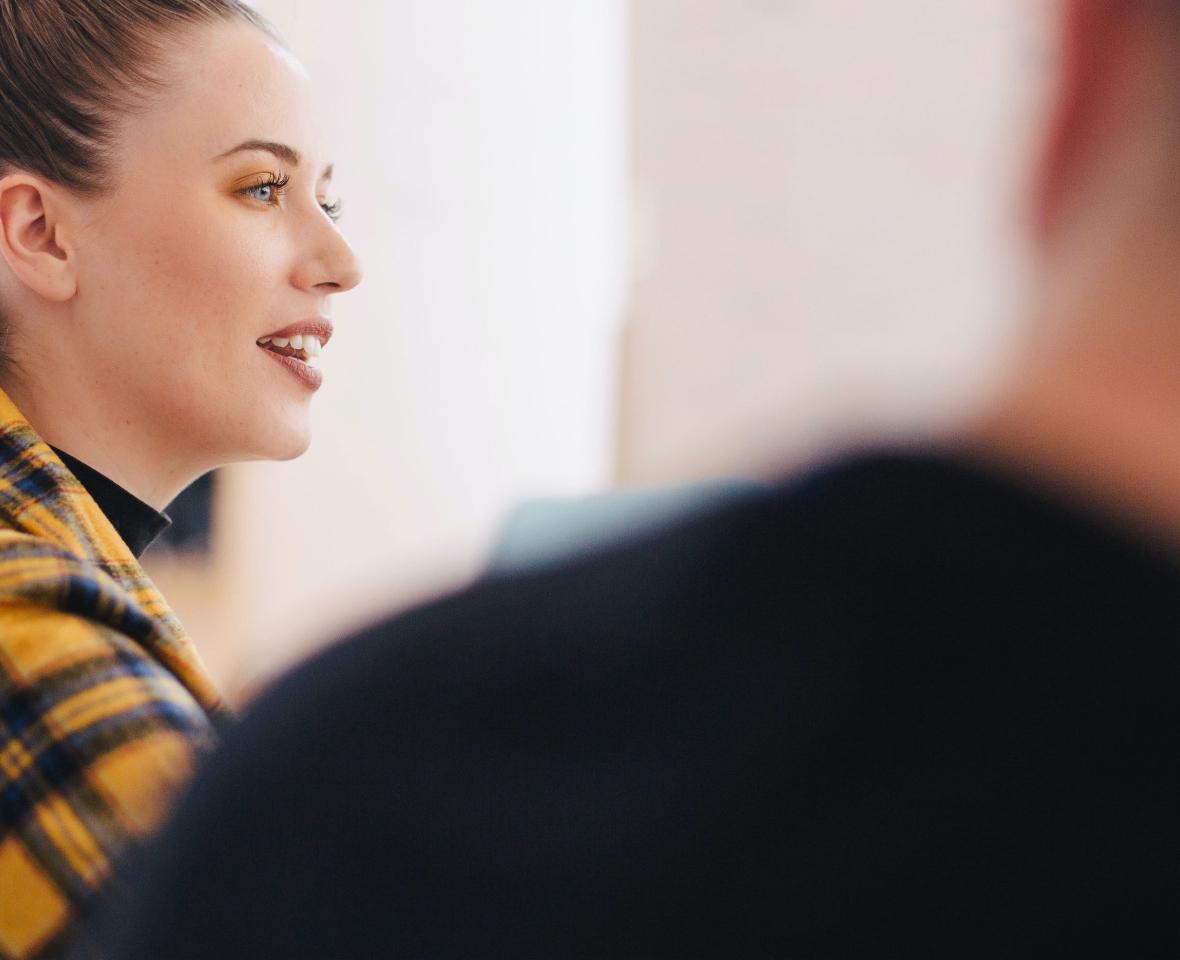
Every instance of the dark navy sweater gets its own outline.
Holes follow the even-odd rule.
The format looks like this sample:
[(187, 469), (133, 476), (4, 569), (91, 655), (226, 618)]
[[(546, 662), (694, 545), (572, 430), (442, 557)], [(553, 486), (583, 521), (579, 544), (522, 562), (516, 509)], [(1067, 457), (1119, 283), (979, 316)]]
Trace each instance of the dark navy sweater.
[(1162, 548), (986, 469), (940, 455), (882, 453), (846, 461), (644, 537), (537, 573), (490, 579), (452, 597), (374, 626), (308, 662), (259, 701), (181, 806), (136, 888), (107, 921), (111, 960), (295, 958), (1053, 956), (1098, 949), (1111, 956), (1177, 955), (1180, 858), (1180, 572)]

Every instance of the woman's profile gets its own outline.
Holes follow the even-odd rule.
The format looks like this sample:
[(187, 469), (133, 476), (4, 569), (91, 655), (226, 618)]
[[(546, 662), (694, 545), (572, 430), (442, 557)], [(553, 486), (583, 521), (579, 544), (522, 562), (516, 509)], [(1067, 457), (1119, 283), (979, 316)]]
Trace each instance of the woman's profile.
[(297, 457), (309, 443), (309, 405), (322, 377), (314, 362), (332, 333), (329, 298), (359, 282), (359, 266), (335, 225), (339, 207), (329, 194), (331, 172), (313, 120), (309, 80), (260, 15), (236, 0), (0, 0), (0, 597), (0, 958), (53, 957), (68, 948), (88, 905), (128, 846), (155, 827), (201, 751), (212, 744), (221, 701), (183, 629), (139, 565), (138, 556), (168, 519), (160, 512), (192, 480), (224, 462)]

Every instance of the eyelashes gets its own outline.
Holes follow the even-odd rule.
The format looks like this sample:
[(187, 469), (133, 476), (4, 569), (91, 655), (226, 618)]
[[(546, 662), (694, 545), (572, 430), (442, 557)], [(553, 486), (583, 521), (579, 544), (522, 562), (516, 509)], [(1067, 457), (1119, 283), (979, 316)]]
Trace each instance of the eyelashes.
[[(260, 176), (247, 185), (235, 191), (239, 195), (247, 197), (268, 206), (278, 206), (290, 182), (290, 176), (269, 172)], [(320, 207), (328, 218), (335, 223), (341, 218), (342, 201), (337, 199), (329, 202), (320, 202)]]
[(340, 220), (343, 203), (341, 199), (338, 198), (330, 202), (321, 203), (321, 207), (332, 222)]

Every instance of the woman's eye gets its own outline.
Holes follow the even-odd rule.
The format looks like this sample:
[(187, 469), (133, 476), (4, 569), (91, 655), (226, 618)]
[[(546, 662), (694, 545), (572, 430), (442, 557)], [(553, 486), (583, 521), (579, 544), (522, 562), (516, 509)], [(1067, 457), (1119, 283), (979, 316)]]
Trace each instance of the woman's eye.
[[(273, 177), (262, 182), (246, 186), (237, 191), (241, 195), (266, 206), (278, 206), (290, 180), (286, 177)], [(338, 199), (330, 201), (322, 199), (318, 201), (323, 212), (334, 222), (339, 219), (341, 204)]]
[(267, 206), (273, 206), (277, 204), (289, 180), (288, 178), (273, 175), (257, 183), (252, 184), (239, 189), (239, 194)]

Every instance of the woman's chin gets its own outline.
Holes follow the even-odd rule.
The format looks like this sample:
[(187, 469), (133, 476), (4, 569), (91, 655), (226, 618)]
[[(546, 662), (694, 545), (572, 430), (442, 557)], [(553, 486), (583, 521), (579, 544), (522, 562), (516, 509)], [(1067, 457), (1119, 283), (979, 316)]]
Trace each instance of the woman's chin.
[(192, 423), (191, 437), (203, 432), (207, 438), (207, 446), (216, 450), (218, 462), (223, 464), (253, 461), (285, 461), (297, 458), (309, 449), (312, 432), (312, 417), (309, 403), (303, 397), (298, 403), (282, 398), (278, 403), (273, 396), (236, 397), (233, 406), (223, 404), (212, 417), (207, 417), (200, 424)]
[(250, 446), (249, 454), (241, 459), (284, 461), (296, 459), (307, 451), (311, 442), (310, 424), (306, 418), (301, 418), (300, 422), (284, 424), (278, 429), (273, 427), (264, 434), (259, 434)]
[(281, 444), (276, 444), (267, 459), (278, 461), (286, 461), (295, 459), (301, 456), (309, 449), (311, 441), (310, 430), (299, 435), (288, 438)]

